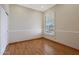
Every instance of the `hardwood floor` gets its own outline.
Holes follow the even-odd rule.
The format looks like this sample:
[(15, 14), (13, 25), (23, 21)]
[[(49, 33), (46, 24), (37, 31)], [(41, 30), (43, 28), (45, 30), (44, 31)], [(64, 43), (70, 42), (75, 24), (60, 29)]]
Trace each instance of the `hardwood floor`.
[(20, 42), (12, 44), (9, 44), (7, 48), (4, 53), (4, 55), (79, 55), (79, 51), (76, 50), (66, 46), (56, 43), (52, 41), (48, 40), (44, 38), (40, 38), (38, 39), (30, 40), (28, 41)]

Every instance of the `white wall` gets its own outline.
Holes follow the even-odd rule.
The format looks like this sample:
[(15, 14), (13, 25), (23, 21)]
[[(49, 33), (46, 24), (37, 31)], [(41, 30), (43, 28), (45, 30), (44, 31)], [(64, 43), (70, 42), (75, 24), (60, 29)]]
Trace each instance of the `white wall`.
[[(79, 49), (79, 5), (74, 5), (76, 4), (72, 5), (73, 4), (70, 5), (66, 4), (68, 5), (61, 4), (63, 5), (57, 5), (54, 7), (50, 9), (54, 12), (55, 12), (56, 28), (56, 32), (55, 30), (56, 33), (56, 37), (55, 35), (56, 39), (52, 39), (54, 38), (51, 36), (47, 36), (45, 37), (49, 38), (54, 41), (67, 45), (74, 48)], [(47, 9), (47, 11), (48, 11), (48, 10)]]
[(1, 35), (0, 40), (0, 54), (3, 54), (8, 43), (8, 37), (7, 33), (8, 35), (7, 29), (8, 31), (8, 17), (5, 12), (5, 8), (4, 10), (2, 5), (0, 9), (0, 26), (1, 24), (0, 29), (0, 37)]
[(30, 39), (37, 38), (41, 37), (42, 31), (42, 13), (41, 12), (26, 8), (21, 6), (15, 5), (10, 5), (10, 13), (9, 26), (9, 41), (10, 43), (20, 41), (26, 40)]
[(72, 5), (73, 4), (69, 5), (57, 5), (56, 7), (56, 11), (55, 9), (56, 13), (56, 35), (57, 41), (61, 41), (60, 42), (72, 47), (79, 49), (79, 5), (74, 5), (76, 4)]

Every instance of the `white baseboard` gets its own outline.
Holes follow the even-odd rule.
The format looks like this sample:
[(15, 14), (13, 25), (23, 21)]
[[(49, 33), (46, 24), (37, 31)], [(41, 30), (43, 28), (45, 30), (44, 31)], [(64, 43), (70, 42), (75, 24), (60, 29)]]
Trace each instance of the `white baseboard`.
[(41, 38), (43, 36), (41, 35), (37, 35), (33, 36), (27, 37), (24, 39), (19, 39), (12, 41), (8, 42), (10, 43), (19, 42), (20, 41), (31, 40), (38, 38)]

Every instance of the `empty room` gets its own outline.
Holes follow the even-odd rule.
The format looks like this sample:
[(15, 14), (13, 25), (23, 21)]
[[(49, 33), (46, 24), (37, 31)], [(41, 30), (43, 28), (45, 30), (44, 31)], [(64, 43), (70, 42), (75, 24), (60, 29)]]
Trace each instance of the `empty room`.
[(0, 55), (79, 55), (79, 4), (0, 4)]

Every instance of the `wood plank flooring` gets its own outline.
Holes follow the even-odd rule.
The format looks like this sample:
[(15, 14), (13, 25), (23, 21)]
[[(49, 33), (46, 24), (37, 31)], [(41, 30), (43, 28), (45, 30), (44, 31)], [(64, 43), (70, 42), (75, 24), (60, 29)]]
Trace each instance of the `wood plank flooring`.
[(40, 39), (35, 39), (27, 41), (15, 43), (13, 44), (9, 44), (4, 53), (4, 55), (79, 55), (79, 51), (76, 50), (66, 46), (56, 43), (52, 41), (48, 40), (44, 38), (38, 38)]

